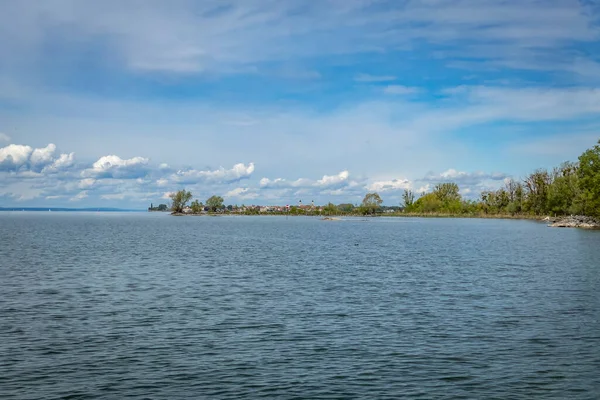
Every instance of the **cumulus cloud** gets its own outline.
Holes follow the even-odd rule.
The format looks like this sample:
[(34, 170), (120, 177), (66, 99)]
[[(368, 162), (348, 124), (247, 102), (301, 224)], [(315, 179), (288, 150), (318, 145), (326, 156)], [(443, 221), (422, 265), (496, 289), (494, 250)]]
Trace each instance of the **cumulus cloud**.
[(3, 148), (0, 148), (0, 170), (15, 170), (27, 164), (30, 156), (33, 150), (30, 146), (22, 145), (11, 144)]
[(394, 180), (380, 181), (376, 181), (367, 186), (368, 191), (382, 192), (395, 191), (407, 189), (411, 189), (412, 185), (410, 181), (406, 179), (392, 179)]
[(23, 173), (30, 171), (38, 173), (53, 172), (72, 166), (74, 161), (74, 153), (66, 154), (60, 154), (57, 158), (55, 154), (57, 146), (51, 143), (43, 148), (32, 148), (32, 146), (12, 144), (0, 149), (0, 171), (19, 171)]
[(345, 170), (335, 175), (324, 175), (321, 179), (315, 180), (304, 178), (296, 179), (298, 180), (289, 181), (283, 178), (270, 179), (265, 177), (261, 179), (259, 184), (263, 188), (309, 188), (313, 187), (325, 189), (327, 188), (332, 189), (352, 185), (353, 183), (349, 178), (350, 176), (349, 171)]
[(316, 186), (323, 187), (331, 188), (335, 186), (335, 187), (347, 185), (349, 177), (349, 171), (345, 170), (336, 175), (329, 176), (325, 175), (319, 180), (315, 184)]
[(231, 198), (244, 199), (255, 199), (259, 197), (259, 194), (257, 193), (253, 190), (249, 188), (243, 188), (239, 187), (234, 189), (227, 192), (224, 197), (226, 198), (233, 197)]
[(73, 152), (66, 154), (62, 154), (49, 165), (45, 166), (42, 171), (43, 173), (47, 172), (50, 173), (68, 169), (74, 165), (75, 155)]
[(40, 169), (53, 162), (54, 160), (54, 152), (56, 151), (56, 147), (53, 143), (49, 143), (45, 148), (37, 148), (33, 150), (30, 156), (30, 161), (32, 168), (36, 169)]
[(231, 169), (226, 169), (222, 167), (216, 170), (196, 170), (192, 169), (188, 170), (181, 170), (172, 176), (172, 178), (175, 182), (182, 183), (216, 182), (225, 183), (230, 183), (237, 182), (243, 179), (247, 179), (253, 174), (255, 167), (253, 162), (246, 165), (242, 163), (239, 163), (234, 165)]
[(122, 159), (118, 156), (114, 155), (109, 155), (107, 156), (103, 156), (94, 163), (91, 168), (82, 171), (82, 176), (85, 177), (106, 178), (125, 179), (134, 179), (146, 176), (149, 171), (148, 164), (149, 160), (147, 158), (139, 157), (134, 157), (130, 159)]

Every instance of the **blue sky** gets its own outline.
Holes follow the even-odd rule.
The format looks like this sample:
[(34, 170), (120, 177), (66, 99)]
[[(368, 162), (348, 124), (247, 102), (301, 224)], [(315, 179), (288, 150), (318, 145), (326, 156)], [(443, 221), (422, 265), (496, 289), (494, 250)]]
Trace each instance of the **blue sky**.
[(359, 202), (367, 191), (378, 190), (387, 205), (398, 204), (404, 188), (427, 192), (437, 181), (457, 181), (466, 197), (502, 185), (506, 177), (520, 178), (538, 167), (549, 168), (577, 156), (600, 139), (600, 7), (597, 2), (569, 0), (353, 0), (123, 1), (49, 0), (36, 2), (0, 1), (0, 206), (142, 207), (163, 201), (171, 192), (185, 187), (202, 200), (215, 193), (223, 196), (227, 204), (285, 204), (298, 202)]

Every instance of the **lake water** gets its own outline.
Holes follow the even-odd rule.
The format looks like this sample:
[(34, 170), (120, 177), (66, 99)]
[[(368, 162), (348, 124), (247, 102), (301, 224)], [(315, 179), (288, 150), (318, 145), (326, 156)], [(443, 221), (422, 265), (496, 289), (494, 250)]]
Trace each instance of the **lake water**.
[(377, 218), (329, 222), (299, 217), (177, 217), (157, 213), (0, 213), (0, 399), (150, 399), (327, 398), (570, 399), (600, 399), (600, 231), (553, 229), (532, 221)]

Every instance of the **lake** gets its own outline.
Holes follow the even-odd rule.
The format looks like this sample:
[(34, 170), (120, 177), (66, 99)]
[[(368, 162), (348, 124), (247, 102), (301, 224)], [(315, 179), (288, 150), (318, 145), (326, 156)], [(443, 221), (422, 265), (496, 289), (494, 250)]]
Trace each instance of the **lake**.
[(160, 213), (64, 213), (0, 212), (0, 399), (181, 399), (198, 398), (221, 399), (256, 398), (307, 399), (409, 398), (422, 399), (595, 399), (600, 398), (600, 231), (553, 229), (534, 221), (464, 219), (352, 218), (340, 221), (322, 221), (312, 217), (174, 217)]

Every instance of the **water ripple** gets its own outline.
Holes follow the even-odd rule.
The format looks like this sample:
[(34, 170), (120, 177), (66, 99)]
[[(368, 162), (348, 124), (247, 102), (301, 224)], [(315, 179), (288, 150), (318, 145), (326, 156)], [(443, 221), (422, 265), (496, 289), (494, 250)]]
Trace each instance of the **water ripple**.
[(310, 218), (173, 218), (157, 214), (15, 214), (0, 215), (0, 399), (6, 399), (214, 399), (265, 398), (299, 399), (494, 398), (600, 399), (600, 231), (551, 230), (529, 221), (375, 219), (328, 224)]

